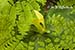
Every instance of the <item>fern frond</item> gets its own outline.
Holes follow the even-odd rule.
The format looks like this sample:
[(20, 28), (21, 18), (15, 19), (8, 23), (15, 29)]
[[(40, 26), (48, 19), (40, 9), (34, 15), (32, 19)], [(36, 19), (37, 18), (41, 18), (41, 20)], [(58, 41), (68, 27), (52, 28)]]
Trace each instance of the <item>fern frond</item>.
[(59, 0), (57, 3), (58, 5), (65, 6), (75, 6), (75, 0)]
[[(24, 0), (20, 1), (18, 0), (14, 5), (13, 1), (14, 3), (14, 0), (3, 0), (5, 1), (1, 0), (0, 1), (0, 50), (10, 50), (8, 49), (13, 50), (26, 50), (29, 49), (30, 50), (34, 47), (30, 46), (31, 47), (25, 46), (27, 43), (27, 46), (29, 42), (30, 44), (30, 40), (27, 39), (29, 39), (31, 35), (28, 35), (28, 37), (25, 35), (27, 35), (26, 31), (28, 31), (30, 27), (30, 26), (32, 23), (33, 17), (35, 16), (33, 12), (33, 9), (36, 9), (38, 12), (40, 10), (40, 6), (37, 2), (33, 0), (29, 1), (25, 0), (24, 2)], [(25, 40), (27, 41), (24, 41)]]

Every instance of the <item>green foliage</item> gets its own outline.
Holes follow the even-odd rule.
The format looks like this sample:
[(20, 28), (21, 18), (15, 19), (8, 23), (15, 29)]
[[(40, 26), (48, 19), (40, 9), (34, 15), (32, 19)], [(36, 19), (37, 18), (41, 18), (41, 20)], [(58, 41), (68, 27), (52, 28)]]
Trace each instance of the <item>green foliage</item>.
[[(60, 50), (64, 49), (67, 50), (67, 49), (71, 50), (75, 49), (73, 45), (75, 44), (73, 41), (73, 39), (75, 39), (75, 38), (72, 38), (75, 36), (75, 34), (74, 36), (75, 32), (74, 30), (75, 30), (74, 26), (75, 28), (75, 23), (74, 25), (75, 21), (74, 19), (75, 19), (74, 15), (75, 17), (75, 13), (72, 13), (73, 10), (74, 9), (69, 7), (69, 8), (64, 7), (63, 9), (59, 8), (60, 7), (56, 8), (54, 7), (53, 9), (53, 7), (49, 10), (48, 15), (46, 18), (46, 26), (48, 27), (45, 27), (49, 30), (50, 30), (51, 33), (50, 34), (51, 40), (53, 45), (56, 49), (54, 50)], [(53, 48), (52, 46), (51, 48)], [(51, 45), (50, 44), (50, 46), (51, 46)]]
[[(14, 0), (0, 0), (0, 50), (27, 50), (27, 49), (31, 50), (33, 47), (32, 46), (28, 47), (24, 46), (25, 45), (23, 41), (24, 39), (23, 40), (24, 35), (27, 35), (26, 31), (28, 31), (30, 26), (32, 23), (33, 16), (34, 18), (35, 16), (33, 12), (34, 9), (38, 11), (40, 11), (40, 5), (35, 1), (37, 0), (33, 0), (29, 1), (27, 0), (23, 1), (25, 0), (20, 1), (22, 0), (15, 1), (15, 5), (14, 2)], [(29, 42), (27, 41), (27, 46)], [(27, 40), (29, 39), (25, 39)]]
[(57, 4), (63, 6), (63, 5), (66, 6), (75, 6), (75, 0), (59, 0)]
[[(41, 10), (40, 7), (39, 3), (37, 2), (39, 2), (44, 5), (44, 2), (45, 4), (46, 0), (40, 0), (42, 1), (38, 0), (19, 0), (14, 3), (13, 2), (15, 1), (11, 0), (4, 0), (4, 3), (3, 0), (0, 0), (0, 50), (64, 50), (62, 49), (67, 50), (67, 49), (70, 50), (74, 50), (75, 48), (75, 19), (74, 21), (75, 17), (74, 18), (75, 14), (75, 9), (72, 7), (62, 7), (64, 6), (59, 7), (57, 6), (53, 7), (52, 6), (48, 12), (47, 17), (46, 15), (44, 19), (45, 19), (44, 23), (45, 21), (45, 32), (41, 32), (43, 33), (41, 35), (40, 33), (32, 22), (36, 17), (33, 11), (34, 10), (40, 11)], [(39, 24), (41, 25), (40, 22)]]
[(46, 0), (35, 0), (38, 2), (42, 3), (42, 5), (45, 5)]

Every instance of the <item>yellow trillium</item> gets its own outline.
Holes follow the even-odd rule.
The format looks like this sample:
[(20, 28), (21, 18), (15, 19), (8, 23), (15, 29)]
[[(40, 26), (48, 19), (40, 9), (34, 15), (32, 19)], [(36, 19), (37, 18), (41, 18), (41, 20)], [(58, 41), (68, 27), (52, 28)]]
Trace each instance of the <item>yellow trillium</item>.
[(44, 19), (43, 15), (36, 10), (34, 10), (34, 12), (37, 18), (33, 20), (33, 24), (37, 27), (38, 30), (43, 32), (44, 30), (45, 32), (45, 28)]

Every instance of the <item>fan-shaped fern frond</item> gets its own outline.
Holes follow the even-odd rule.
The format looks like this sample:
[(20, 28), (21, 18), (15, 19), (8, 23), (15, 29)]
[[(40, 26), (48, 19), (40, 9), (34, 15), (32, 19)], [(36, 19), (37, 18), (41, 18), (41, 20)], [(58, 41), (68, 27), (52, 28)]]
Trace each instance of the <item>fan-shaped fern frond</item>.
[[(30, 46), (32, 47), (27, 47), (30, 45), (28, 44), (29, 42), (28, 38), (30, 38), (29, 35), (26, 39), (25, 37), (27, 36), (24, 36), (28, 34), (24, 32), (28, 31), (32, 22), (33, 17), (35, 16), (33, 12), (33, 9), (35, 9), (39, 11), (40, 10), (40, 6), (36, 1), (32, 0), (30, 1), (32, 2), (28, 1), (24, 0), (26, 1), (22, 0), (22, 1), (17, 0), (19, 1), (15, 1), (15, 5), (14, 2), (13, 4), (14, 0), (4, 0), (4, 3), (3, 0), (0, 0), (0, 50), (26, 50), (29, 49), (30, 50), (34, 47)], [(24, 42), (22, 41), (27, 40)], [(28, 46), (26, 46), (27, 43)], [(31, 4), (32, 3), (34, 4)]]
[(57, 3), (58, 5), (65, 6), (75, 6), (75, 0), (59, 0)]
[[(73, 19), (75, 19), (74, 15), (75, 17), (75, 12), (73, 8), (71, 7), (61, 7), (63, 8), (59, 7), (55, 6), (56, 7), (51, 7), (51, 8), (48, 12), (47, 16), (44, 17), (44, 19), (45, 27), (46, 27), (44, 32), (41, 33), (43, 34), (39, 33), (42, 31), (38, 31), (37, 27), (35, 27), (35, 25), (31, 22), (35, 20), (33, 19), (36, 19), (36, 16), (33, 10), (41, 11), (40, 10), (40, 5), (36, 2), (40, 2), (41, 4), (41, 1), (37, 0), (23, 0), (21, 1), (19, 0), (14, 4), (12, 0), (10, 1), (6, 0), (3, 4), (2, 0), (0, 0), (0, 50), (74, 50), (75, 48), (75, 36), (74, 38), (75, 34), (75, 20)], [(37, 24), (41, 25), (40, 22)], [(42, 3), (43, 4), (45, 1)]]

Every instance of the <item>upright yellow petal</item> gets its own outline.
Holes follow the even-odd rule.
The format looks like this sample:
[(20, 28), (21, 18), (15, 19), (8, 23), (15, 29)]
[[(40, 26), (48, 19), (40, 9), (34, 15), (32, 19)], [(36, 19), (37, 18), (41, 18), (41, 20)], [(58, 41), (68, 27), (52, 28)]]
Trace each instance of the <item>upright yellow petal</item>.
[(37, 28), (43, 30), (41, 31), (45, 30), (44, 18), (43, 15), (36, 10), (34, 10), (34, 12), (37, 18), (36, 17), (35, 21), (33, 20), (34, 25), (37, 27), (39, 27)]
[(35, 13), (38, 19), (43, 19), (43, 15), (36, 10), (34, 10)]

